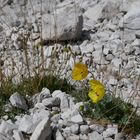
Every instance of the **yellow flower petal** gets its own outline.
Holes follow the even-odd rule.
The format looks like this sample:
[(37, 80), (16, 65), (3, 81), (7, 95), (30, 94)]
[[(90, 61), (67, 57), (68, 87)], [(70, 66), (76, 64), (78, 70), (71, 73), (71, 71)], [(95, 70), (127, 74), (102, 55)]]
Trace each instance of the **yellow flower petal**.
[(77, 63), (74, 65), (74, 69), (72, 71), (72, 78), (75, 80), (83, 80), (85, 77), (86, 79), (86, 77), (88, 74), (88, 69), (86, 65), (81, 63)]
[(92, 101), (92, 102), (96, 103), (100, 101), (101, 99), (102, 101), (103, 96), (104, 98), (105, 92), (105, 87), (104, 86), (100, 81), (96, 80), (90, 80), (90, 90), (88, 94), (88, 95)]

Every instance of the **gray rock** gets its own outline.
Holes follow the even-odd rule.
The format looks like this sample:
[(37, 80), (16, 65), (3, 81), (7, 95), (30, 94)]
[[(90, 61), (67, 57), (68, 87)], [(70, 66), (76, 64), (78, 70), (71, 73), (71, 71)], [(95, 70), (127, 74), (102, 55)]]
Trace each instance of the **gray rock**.
[(60, 99), (61, 101), (60, 105), (61, 111), (62, 112), (63, 112), (69, 108), (69, 102), (68, 97), (65, 93)]
[(57, 129), (55, 136), (55, 140), (65, 140), (60, 131), (58, 130)]
[[(42, 7), (42, 11), (46, 13), (51, 12), (55, 11), (54, 10), (55, 5), (56, 6), (58, 1), (53, 1), (45, 0), (41, 2), (42, 1), (36, 0), (30, 0), (32, 1), (27, 1), (26, 7), (28, 10), (28, 21), (32, 21), (34, 16), (38, 17), (38, 19), (41, 15), (40, 7)], [(33, 5), (34, 11), (33, 10), (31, 7), (31, 5)]]
[(16, 140), (24, 140), (23, 134), (19, 131), (18, 130), (14, 130), (13, 133), (13, 138)]
[(78, 124), (74, 124), (70, 126), (71, 133), (76, 134), (78, 134), (79, 130), (79, 125)]
[(58, 107), (52, 107), (52, 111), (56, 112), (60, 112), (60, 108)]
[(79, 135), (77, 135), (73, 134), (72, 136), (72, 134), (66, 138), (68, 139), (66, 140), (79, 140)]
[[(42, 38), (45, 40), (70, 40), (79, 38), (81, 35), (82, 27), (83, 23), (83, 19), (81, 14), (80, 16), (80, 9), (77, 5), (73, 4), (69, 4), (64, 6), (57, 8), (56, 10), (57, 16), (56, 18), (56, 15), (46, 14), (45, 13), (42, 17)], [(64, 23), (64, 19), (65, 21)]]
[(9, 136), (6, 134), (1, 134), (0, 132), (0, 140), (15, 140), (11, 137), (7, 137)]
[(80, 45), (81, 53), (83, 54), (92, 53), (94, 50), (94, 46), (91, 42), (91, 44), (84, 45), (82, 44)]
[(105, 55), (109, 54), (110, 48), (106, 47), (103, 49), (104, 56)]
[(135, 33), (136, 38), (140, 39), (140, 30), (137, 30)]
[(135, 39), (133, 43), (132, 42), (132, 46), (140, 47), (140, 39)]
[(81, 134), (79, 135), (80, 139), (81, 140), (89, 140), (88, 136), (85, 134)]
[(80, 132), (83, 134), (88, 134), (89, 130), (89, 126), (87, 125), (81, 125), (80, 128)]
[(123, 133), (118, 133), (116, 134), (115, 135), (115, 139), (113, 140), (125, 140), (125, 137)]
[(109, 23), (108, 25), (107, 23), (107, 28), (112, 31), (115, 32), (117, 28), (117, 26), (113, 24)]
[(102, 11), (102, 18), (109, 19), (113, 18), (115, 16), (119, 13), (119, 8), (122, 3), (122, 1), (120, 0), (107, 0), (107, 2), (106, 0), (103, 8)]
[(3, 120), (0, 125), (0, 133), (4, 135), (11, 136), (13, 135), (13, 130), (16, 130), (18, 127), (14, 124), (9, 123)]
[(11, 95), (9, 101), (10, 99), (11, 104), (16, 107), (19, 108), (26, 110), (27, 110), (28, 106), (27, 107), (26, 101), (23, 97), (23, 95), (22, 97), (19, 93), (15, 92), (15, 93)]
[(108, 55), (104, 58), (108, 61), (109, 61), (113, 60), (114, 56), (111, 54), (106, 54)]
[(118, 83), (117, 79), (116, 79), (112, 76), (110, 76), (109, 79), (108, 84), (110, 85), (114, 85), (112, 86), (117, 85), (117, 81)]
[(85, 16), (90, 19), (96, 21), (101, 18), (102, 12), (103, 7), (102, 4), (96, 4), (96, 5), (88, 9), (84, 14), (84, 16)]
[(96, 131), (92, 131), (94, 132), (88, 134), (89, 138), (89, 140), (95, 140), (93, 139), (99, 140), (103, 140), (103, 136), (97, 132)]
[(133, 8), (129, 10), (127, 14), (125, 15), (123, 19), (124, 21), (124, 27), (129, 29), (136, 30), (140, 30), (140, 8), (134, 7)]
[(56, 97), (60, 99), (61, 100), (60, 104), (60, 108), (62, 112), (63, 112), (70, 108), (69, 104), (69, 100), (70, 100), (68, 95), (66, 93), (59, 90), (57, 90), (52, 93), (52, 97)]
[(66, 111), (62, 113), (61, 114), (61, 118), (64, 120), (70, 120), (71, 118), (72, 117), (76, 115), (79, 115), (79, 111), (78, 110), (74, 108), (73, 110), (69, 109)]
[(78, 55), (82, 54), (81, 53), (80, 47), (77, 45), (73, 45), (75, 46), (70, 46), (71, 51), (75, 54)]
[(50, 90), (47, 88), (43, 88), (39, 95), (38, 100), (38, 102), (42, 102), (43, 99), (51, 97)]
[(51, 134), (50, 121), (51, 120), (47, 117), (44, 119), (38, 124), (30, 138), (30, 140), (46, 140), (44, 139), (50, 140), (50, 138), (49, 138)]
[(139, 133), (136, 137), (137, 140), (140, 140), (140, 135)]
[(63, 130), (63, 135), (64, 137), (67, 136), (71, 135), (71, 132), (70, 127), (67, 127), (61, 130)]
[(99, 39), (103, 41), (105, 41), (109, 40), (110, 34), (111, 33), (104, 31), (100, 31), (102, 32), (99, 32), (96, 34)]
[(3, 110), (6, 112), (11, 112), (13, 108), (13, 106), (9, 103), (3, 106)]
[(123, 33), (124, 31), (123, 39), (126, 40), (128, 41), (126, 42), (131, 42), (135, 40), (136, 38), (136, 32), (140, 30), (133, 30), (128, 28), (124, 28), (124, 29)]
[(9, 116), (8, 118), (8, 115), (5, 115), (3, 116), (2, 117), (3, 120), (8, 120)]
[(106, 131), (103, 132), (103, 137), (106, 138), (114, 135), (118, 133), (118, 125), (108, 125), (108, 129), (107, 127)]
[(52, 52), (54, 48), (54, 46), (45, 46), (44, 55), (44, 56), (48, 58), (49, 57), (51, 57), (53, 52)]
[(42, 109), (37, 109), (39, 110), (35, 110), (35, 112), (31, 113), (32, 119), (34, 126), (34, 128), (44, 119), (48, 117), (50, 117), (50, 111)]
[(97, 50), (98, 51), (94, 51), (92, 54), (92, 56), (95, 58), (93, 59), (95, 63), (100, 64), (104, 65), (102, 64), (108, 64), (109, 62), (110, 61), (106, 61), (104, 57), (102, 52)]
[(20, 121), (18, 129), (19, 130), (28, 134), (34, 133), (33, 132), (35, 128), (34, 127), (34, 126), (32, 117), (28, 115), (27, 115), (23, 116), (23, 117)]
[(64, 93), (60, 90), (55, 90), (52, 94), (51, 93), (52, 97), (57, 97), (61, 98), (61, 97)]
[(111, 62), (112, 66), (114, 70), (115, 71), (119, 71), (120, 67), (122, 63), (122, 59), (120, 58), (114, 58)]
[(96, 131), (99, 133), (102, 133), (103, 132), (105, 128), (102, 126), (98, 124), (93, 124), (89, 126), (91, 130)]
[(46, 107), (42, 104), (44, 103), (36, 103), (34, 107), (35, 108), (40, 109), (44, 109), (45, 111)]
[(136, 61), (135, 60), (131, 60), (129, 61), (128, 61), (127, 65), (124, 67), (128, 70), (134, 68), (135, 66)]
[(57, 96), (56, 98), (47, 98), (42, 101), (43, 105), (47, 107), (51, 107), (60, 106), (60, 100)]
[(109, 137), (110, 138), (104, 138), (104, 140), (113, 140), (113, 139)]
[(140, 47), (135, 47), (135, 55), (139, 55), (140, 53)]
[(74, 123), (79, 124), (83, 124), (83, 119), (81, 115), (79, 114), (77, 115), (76, 115), (72, 117), (71, 118), (71, 122)]
[(60, 114), (56, 114), (51, 117), (51, 121), (55, 123), (59, 123), (58, 122), (60, 119), (61, 115)]
[(114, 1), (116, 0), (111, 1), (113, 0), (106, 0), (108, 1), (104, 1), (94, 5), (94, 6), (91, 7), (93, 8), (89, 8), (84, 14), (84, 16), (88, 17), (88, 18), (97, 22), (99, 20), (103, 18), (103, 19), (107, 18), (105, 19), (110, 19), (115, 16), (119, 13), (119, 7), (121, 3), (121, 2), (120, 0)]
[(37, 103), (41, 103), (43, 99), (51, 97), (50, 90), (47, 88), (43, 88), (41, 92), (36, 94), (31, 97), (31, 101), (35, 106)]
[(120, 7), (120, 11), (126, 13), (130, 10), (131, 7), (133, 2), (138, 0), (128, 0), (130, 1), (124, 0), (122, 5)]

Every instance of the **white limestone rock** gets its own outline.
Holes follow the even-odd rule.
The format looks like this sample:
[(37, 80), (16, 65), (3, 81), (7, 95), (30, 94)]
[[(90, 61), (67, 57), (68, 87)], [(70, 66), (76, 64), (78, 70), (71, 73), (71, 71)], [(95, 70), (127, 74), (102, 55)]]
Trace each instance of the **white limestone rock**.
[(80, 140), (89, 140), (89, 137), (85, 134), (80, 134), (79, 136)]
[(6, 134), (1, 134), (0, 132), (0, 140), (16, 140), (11, 137), (7, 137), (9, 136)]
[(88, 18), (97, 22), (98, 20), (103, 19), (105, 18), (110, 19), (119, 13), (119, 7), (121, 3), (121, 2), (120, 0), (114, 1), (116, 0), (105, 0), (107, 1), (98, 2), (100, 3), (96, 4), (88, 9), (84, 14), (84, 16), (86, 16)]
[(60, 8), (56, 8), (57, 17), (52, 14), (43, 14), (42, 17), (42, 38), (45, 40), (67, 40), (78, 39), (81, 35), (82, 28), (83, 22), (83, 18), (81, 14), (80, 13), (80, 9), (77, 5), (73, 4), (69, 4), (67, 5), (63, 5), (58, 7)]
[(67, 137), (67, 140), (79, 140), (79, 135), (71, 134), (71, 135)]
[(60, 99), (57, 97), (54, 98), (50, 97), (52, 98), (47, 98), (42, 101), (43, 105), (47, 107), (51, 107), (60, 106)]
[(71, 122), (74, 123), (79, 124), (83, 124), (83, 119), (81, 115), (79, 114), (77, 115), (76, 115), (72, 117), (71, 118)]
[(102, 11), (103, 7), (102, 4), (98, 4), (93, 7), (91, 7), (84, 13), (84, 17), (85, 16), (90, 19), (96, 21), (101, 18)]
[(10, 104), (12, 103), (9, 103), (3, 106), (3, 110), (6, 112), (11, 112), (13, 108), (14, 107)]
[(140, 47), (140, 39), (135, 39), (133, 43), (132, 41), (132, 46), (139, 47)]
[(44, 103), (36, 103), (34, 107), (35, 108), (40, 109), (44, 109), (45, 111), (46, 107), (42, 104)]
[(81, 125), (80, 128), (80, 132), (83, 134), (88, 134), (89, 130), (89, 126), (87, 125)]
[(43, 88), (41, 92), (36, 94), (32, 96), (30, 100), (34, 105), (34, 107), (37, 103), (41, 103), (43, 99), (51, 97), (50, 90), (47, 88)]
[(84, 45), (82, 44), (80, 45), (81, 53), (83, 54), (92, 53), (94, 50), (94, 46), (91, 42), (91, 44)]
[(40, 93), (38, 99), (39, 97), (38, 102), (41, 102), (43, 99), (51, 97), (50, 90), (47, 88), (43, 88), (41, 92)]
[(62, 129), (63, 130), (63, 134), (65, 137), (71, 135), (71, 131), (70, 127), (67, 126), (66, 128)]
[(95, 58), (93, 60), (95, 63), (104, 65), (105, 64), (109, 64), (109, 61), (105, 60), (105, 59), (102, 52), (99, 50), (95, 51), (92, 53), (92, 56)]
[(107, 54), (105, 58), (108, 62), (109, 61), (113, 60), (114, 57), (113, 54)]
[(115, 135), (115, 139), (113, 140), (125, 140), (125, 137), (123, 133), (118, 133), (116, 134)]
[(108, 125), (108, 127), (103, 133), (103, 137), (106, 138), (112, 136), (113, 136), (118, 133), (118, 125)]
[(16, 140), (24, 140), (23, 134), (19, 131), (18, 130), (14, 130), (13, 133), (13, 138)]
[(140, 39), (140, 30), (137, 30), (135, 33), (136, 38), (139, 39)]
[(16, 107), (19, 108), (26, 110), (27, 110), (28, 106), (27, 107), (26, 101), (23, 96), (22, 96), (17, 92), (15, 92), (15, 93), (11, 95), (9, 101), (10, 99), (11, 104)]
[(16, 130), (18, 127), (14, 124), (9, 123), (3, 120), (0, 125), (0, 133), (4, 135), (11, 136), (13, 135), (13, 130)]
[(55, 123), (59, 123), (58, 122), (60, 119), (61, 115), (60, 114), (56, 114), (51, 117), (51, 121)]
[(103, 136), (97, 132), (96, 131), (92, 131), (94, 132), (88, 134), (89, 138), (89, 140), (95, 140), (93, 139), (99, 140), (103, 140)]
[(42, 109), (37, 109), (39, 110), (35, 110), (35, 112), (31, 113), (33, 123), (34, 127), (34, 128), (44, 119), (48, 117), (50, 117), (50, 111)]
[(69, 105), (70, 99), (69, 98), (70, 96), (66, 94), (66, 93), (59, 90), (57, 90), (52, 93), (52, 97), (59, 98), (60, 100), (60, 106), (61, 112), (63, 112), (70, 108), (70, 103)]
[(105, 19), (103, 18), (108, 19), (110, 19), (117, 15), (119, 12), (119, 8), (122, 3), (122, 1), (120, 0), (104, 0), (104, 5), (102, 11), (102, 18)]
[(24, 132), (28, 134), (29, 134), (33, 133), (34, 129), (35, 129), (32, 117), (28, 115), (24, 115), (26, 116), (22, 116), (24, 117), (20, 120), (18, 130), (22, 131), (20, 132)]
[(103, 132), (105, 128), (101, 125), (97, 124), (93, 124), (89, 126), (91, 130), (95, 131), (99, 133), (102, 133)]
[(132, 7), (124, 17), (123, 19), (124, 21), (124, 27), (129, 29), (136, 30), (140, 30), (140, 8), (134, 7), (133, 8)]
[(47, 116), (46, 118), (41, 121), (37, 126), (32, 134), (30, 138), (30, 140), (47, 140), (45, 139), (50, 140), (51, 140), (50, 137), (51, 133), (50, 120)]
[(76, 134), (78, 134), (79, 130), (79, 125), (78, 124), (74, 124), (70, 126), (71, 133)]
[[(69, 109), (66, 111), (61, 113), (61, 118), (64, 120), (68, 120), (72, 117), (76, 115), (79, 115), (79, 111), (76, 109), (71, 109), (73, 110)], [(81, 117), (80, 116), (80, 118), (81, 118)]]
[(55, 136), (55, 140), (65, 140), (63, 136), (59, 130), (57, 130)]

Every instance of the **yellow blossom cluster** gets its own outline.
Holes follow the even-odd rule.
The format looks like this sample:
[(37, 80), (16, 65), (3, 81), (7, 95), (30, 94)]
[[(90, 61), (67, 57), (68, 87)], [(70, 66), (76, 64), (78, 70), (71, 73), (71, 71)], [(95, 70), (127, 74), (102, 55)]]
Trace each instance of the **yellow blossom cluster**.
[[(105, 94), (105, 86), (99, 81), (95, 79), (93, 79), (89, 81), (90, 85), (90, 89), (88, 94), (89, 98), (93, 101), (92, 102), (96, 103), (103, 99), (103, 98)], [(81, 63), (76, 63), (74, 66), (73, 70), (72, 71), (72, 78), (75, 80), (82, 80), (86, 78), (89, 72), (87, 66), (85, 64)]]

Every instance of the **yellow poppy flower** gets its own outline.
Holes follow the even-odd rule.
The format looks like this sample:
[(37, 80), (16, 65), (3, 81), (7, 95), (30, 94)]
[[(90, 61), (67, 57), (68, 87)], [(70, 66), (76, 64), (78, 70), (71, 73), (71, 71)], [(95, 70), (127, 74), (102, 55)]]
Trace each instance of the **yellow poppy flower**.
[(72, 78), (75, 80), (83, 80), (85, 77), (86, 79), (86, 77), (88, 74), (88, 69), (86, 65), (81, 63), (77, 63), (74, 65), (74, 69), (72, 71)]
[(96, 80), (90, 80), (90, 90), (88, 94), (88, 95), (92, 101), (92, 102), (97, 103), (98, 102), (104, 97), (105, 93), (105, 87), (100, 81)]

